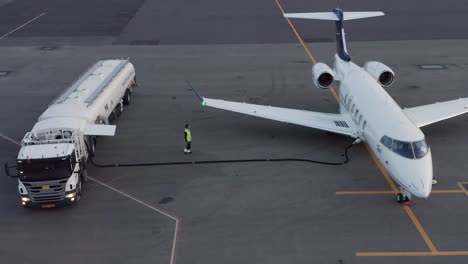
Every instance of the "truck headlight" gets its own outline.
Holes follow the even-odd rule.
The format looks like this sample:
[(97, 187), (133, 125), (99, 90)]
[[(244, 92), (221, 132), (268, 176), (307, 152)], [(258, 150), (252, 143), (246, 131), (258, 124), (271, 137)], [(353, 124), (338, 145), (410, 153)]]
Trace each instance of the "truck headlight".
[(21, 197), (21, 201), (23, 202), (27, 202), (30, 201), (30, 198), (26, 197)]
[(76, 196), (76, 192), (71, 192), (73, 193), (66, 194), (66, 196), (64, 197), (71, 199), (75, 197)]

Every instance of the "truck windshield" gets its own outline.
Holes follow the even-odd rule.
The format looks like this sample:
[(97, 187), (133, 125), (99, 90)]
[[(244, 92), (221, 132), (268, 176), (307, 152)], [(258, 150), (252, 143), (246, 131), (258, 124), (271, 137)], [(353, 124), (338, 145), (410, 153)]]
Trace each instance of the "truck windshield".
[(22, 160), (18, 162), (19, 175), (21, 181), (46, 181), (62, 179), (70, 177), (72, 171), (71, 169), (70, 158), (66, 157), (60, 157), (62, 158), (46, 159)]

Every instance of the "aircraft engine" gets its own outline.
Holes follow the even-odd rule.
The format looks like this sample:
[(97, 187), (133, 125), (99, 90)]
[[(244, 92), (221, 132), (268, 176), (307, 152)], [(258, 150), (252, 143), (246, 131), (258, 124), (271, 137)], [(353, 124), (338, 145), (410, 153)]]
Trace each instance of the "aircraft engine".
[(395, 79), (395, 75), (393, 71), (387, 66), (379, 62), (375, 61), (370, 61), (365, 63), (364, 68), (382, 87), (386, 88), (392, 85)]
[(312, 68), (312, 75), (314, 84), (319, 88), (324, 89), (328, 89), (332, 84), (334, 80), (334, 72), (330, 67), (323, 63), (316, 63)]

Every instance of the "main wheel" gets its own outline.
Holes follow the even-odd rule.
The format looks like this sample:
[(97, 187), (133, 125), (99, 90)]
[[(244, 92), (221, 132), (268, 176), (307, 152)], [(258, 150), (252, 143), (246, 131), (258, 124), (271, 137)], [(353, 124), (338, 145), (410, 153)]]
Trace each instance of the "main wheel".
[(405, 198), (403, 194), (402, 193), (398, 193), (396, 196), (396, 201), (399, 203), (401, 203), (405, 201)]
[(131, 102), (132, 97), (131, 93), (132, 93), (130, 89), (127, 89), (125, 92), (123, 99), (123, 104), (125, 105), (129, 105)]

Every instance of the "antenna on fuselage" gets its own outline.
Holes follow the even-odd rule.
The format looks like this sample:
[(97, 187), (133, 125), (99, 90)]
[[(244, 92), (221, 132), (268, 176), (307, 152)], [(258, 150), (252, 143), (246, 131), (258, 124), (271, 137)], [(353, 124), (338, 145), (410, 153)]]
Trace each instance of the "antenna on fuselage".
[(335, 21), (336, 29), (336, 35), (337, 53), (340, 58), (344, 61), (349, 62), (351, 59), (347, 50), (346, 45), (345, 34), (343, 26), (343, 21), (373, 17), (382, 16), (385, 14), (381, 11), (373, 12), (343, 12), (343, 10), (339, 8), (335, 8), (332, 12), (325, 12), (303, 13), (285, 13), (283, 17), (290, 18), (315, 19), (318, 20), (328, 20)]

